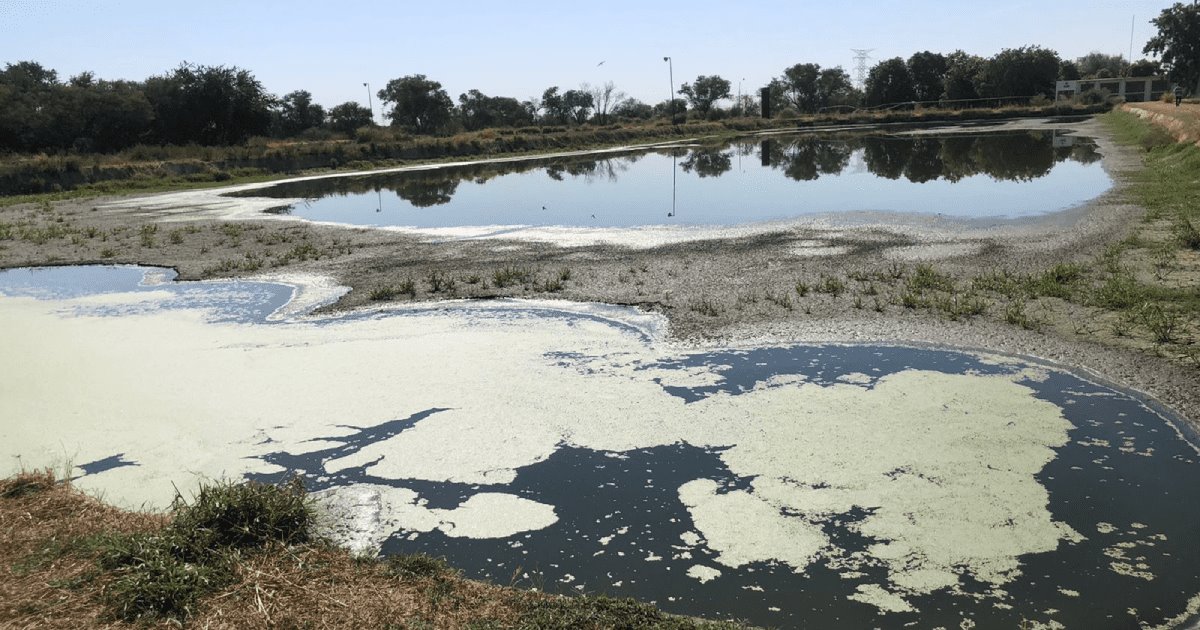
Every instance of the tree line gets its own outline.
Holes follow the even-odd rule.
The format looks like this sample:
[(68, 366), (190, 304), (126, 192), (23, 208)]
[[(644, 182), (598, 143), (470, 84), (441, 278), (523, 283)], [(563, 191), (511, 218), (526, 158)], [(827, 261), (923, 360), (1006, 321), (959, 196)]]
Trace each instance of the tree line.
[[(254, 136), (322, 138), (334, 134), (351, 134), (374, 123), (371, 109), (351, 100), (326, 110), (303, 89), (278, 97), (269, 93), (250, 71), (237, 67), (186, 64), (142, 81), (104, 80), (87, 71), (63, 81), (56, 72), (30, 60), (7, 64), (0, 74), (0, 151), (114, 152), (138, 144), (237, 145)], [(948, 54), (927, 51), (880, 61), (870, 71), (862, 86), (856, 86), (842, 67), (825, 68), (813, 63), (795, 63), (769, 82), (770, 109), (785, 116), (813, 113), (829, 109), (915, 102), (953, 103), (981, 99), (1052, 97), (1056, 80), (1167, 73), (1173, 81), (1200, 89), (1200, 8), (1178, 3), (1152, 21), (1159, 31), (1142, 52), (1159, 56), (1160, 62), (1142, 60), (1129, 65), (1121, 56), (1095, 52), (1074, 60), (1062, 59), (1054, 50), (1033, 46), (1004, 50), (988, 59), (959, 51)], [(391, 127), (410, 134), (444, 134), (500, 127), (518, 128), (536, 125), (581, 125), (680, 117), (711, 120), (756, 113), (761, 105), (754, 94), (733, 95), (731, 81), (716, 75), (701, 75), (678, 86), (677, 97), (653, 105), (628, 97), (611, 82), (574, 88), (547, 87), (540, 96), (527, 99), (488, 95), (473, 88), (453, 100), (439, 82), (419, 73), (390, 80), (378, 93)]]

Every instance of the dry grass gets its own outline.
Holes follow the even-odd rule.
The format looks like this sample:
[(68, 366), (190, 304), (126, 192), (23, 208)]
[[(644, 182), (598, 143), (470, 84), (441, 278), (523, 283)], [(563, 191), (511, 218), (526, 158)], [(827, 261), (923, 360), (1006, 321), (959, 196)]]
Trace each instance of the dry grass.
[(712, 623), (666, 615), (653, 607), (628, 600), (582, 597), (564, 598), (468, 580), (440, 562), (414, 556), (391, 561), (357, 558), (345, 550), (320, 543), (285, 546), (274, 543), (260, 549), (230, 554), (233, 577), (227, 584), (202, 596), (187, 619), (153, 617), (127, 623), (109, 605), (108, 592), (117, 575), (102, 568), (99, 558), (121, 535), (165, 532), (173, 525), (170, 515), (129, 512), (110, 507), (45, 473), (24, 473), (0, 482), (0, 628), (107, 628), (187, 626), (201, 628), (636, 628), (742, 628), (734, 623)]

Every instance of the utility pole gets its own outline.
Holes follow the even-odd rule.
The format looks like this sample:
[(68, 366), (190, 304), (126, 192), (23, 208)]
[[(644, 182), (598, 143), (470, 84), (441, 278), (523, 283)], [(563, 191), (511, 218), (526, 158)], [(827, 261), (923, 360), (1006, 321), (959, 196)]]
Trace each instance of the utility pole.
[(367, 90), (369, 107), (371, 114), (372, 120), (372, 124), (375, 124), (372, 95), (369, 84), (370, 83), (364, 82), (363, 85)]
[(663, 60), (669, 64), (669, 85), (670, 89), (668, 103), (668, 109), (670, 113), (672, 125), (675, 123), (675, 117), (673, 77), (673, 63), (672, 58), (664, 55)]

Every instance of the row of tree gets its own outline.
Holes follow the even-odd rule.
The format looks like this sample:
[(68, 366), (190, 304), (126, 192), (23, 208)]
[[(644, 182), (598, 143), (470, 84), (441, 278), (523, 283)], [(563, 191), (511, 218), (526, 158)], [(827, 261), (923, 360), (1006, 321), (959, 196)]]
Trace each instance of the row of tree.
[[(302, 89), (276, 98), (246, 69), (187, 64), (141, 81), (106, 81), (86, 72), (62, 82), (56, 72), (32, 61), (9, 64), (0, 73), (0, 151), (76, 150), (110, 152), (141, 143), (223, 145), (239, 144), (253, 136), (293, 137), (318, 128), (348, 134), (373, 123), (372, 111), (353, 101), (326, 110)], [(1162, 64), (1144, 60), (1128, 66), (1120, 56), (1093, 53), (1075, 60), (1062, 60), (1055, 51), (1035, 46), (1006, 50), (988, 59), (958, 51), (947, 55), (926, 51), (882, 61), (873, 67), (860, 90), (842, 68), (800, 62), (769, 82), (772, 111), (809, 113), (832, 107), (931, 101), (1053, 96), (1055, 80), (1167, 72), (1173, 81), (1200, 90), (1200, 8), (1177, 3), (1152, 21), (1159, 31), (1143, 51), (1158, 56)], [(731, 81), (715, 75), (701, 75), (679, 86), (679, 97), (653, 105), (628, 98), (611, 83), (563, 90), (552, 85), (538, 97), (522, 100), (470, 90), (454, 101), (438, 82), (418, 73), (392, 80), (378, 93), (391, 126), (411, 133), (426, 134), (539, 124), (571, 125), (687, 115), (711, 119), (754, 112), (759, 105), (753, 96), (742, 95), (726, 110), (717, 105), (732, 98)]]

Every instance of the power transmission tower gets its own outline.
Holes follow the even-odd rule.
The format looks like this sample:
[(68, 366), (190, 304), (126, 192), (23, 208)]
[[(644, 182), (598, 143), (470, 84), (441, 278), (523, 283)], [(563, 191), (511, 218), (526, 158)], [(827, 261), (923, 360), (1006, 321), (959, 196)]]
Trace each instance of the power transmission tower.
[(869, 54), (875, 49), (851, 49), (855, 54), (854, 58), (856, 63), (855, 70), (855, 81), (860, 89), (864, 89), (868, 71), (868, 62), (871, 58)]

